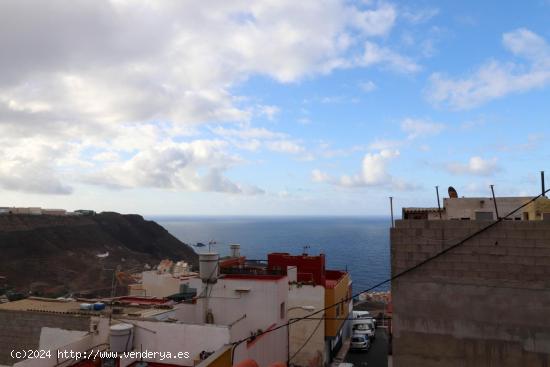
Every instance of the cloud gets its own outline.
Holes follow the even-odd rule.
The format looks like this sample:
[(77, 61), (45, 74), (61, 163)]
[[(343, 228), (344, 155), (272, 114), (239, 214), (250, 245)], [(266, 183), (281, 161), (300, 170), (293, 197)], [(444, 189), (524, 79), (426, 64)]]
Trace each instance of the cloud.
[(271, 141), (266, 143), (266, 147), (270, 150), (283, 153), (296, 154), (304, 152), (305, 148), (297, 142), (289, 140), (277, 140), (275, 141)]
[(405, 10), (401, 13), (401, 17), (413, 24), (419, 24), (424, 23), (430, 20), (439, 14), (439, 9), (435, 8), (424, 8), (420, 9), (411, 10), (413, 9)]
[[(337, 69), (386, 63), (397, 69), (411, 70), (408, 59), (375, 43), (374, 38), (387, 36), (395, 26), (396, 8), (388, 3), (374, 3), (359, 7), (342, 0), (266, 1), (214, 1), (203, 4), (173, 1), (160, 2), (115, 0), (74, 1), (69, 8), (64, 1), (35, 2), (8, 0), (0, 3), (0, 47), (3, 51), (0, 63), (0, 145), (20, 155), (5, 155), (0, 163), (0, 172), (11, 177), (0, 180), (2, 187), (29, 192), (70, 193), (74, 184), (82, 181), (115, 187), (156, 187), (173, 189), (236, 192), (252, 191), (226, 177), (227, 171), (235, 165), (224, 147), (206, 147), (204, 140), (191, 139), (200, 126), (225, 123), (249, 127), (255, 118), (275, 119), (280, 112), (277, 106), (258, 103), (235, 93), (236, 87), (255, 76), (263, 76), (281, 83), (291, 83), (332, 72)], [(301, 141), (257, 128), (244, 139), (227, 131), (217, 131), (225, 142), (238, 141), (244, 149), (255, 150), (261, 147), (285, 153), (304, 153)], [(30, 138), (35, 146), (52, 146), (39, 157), (25, 151)], [(370, 62), (356, 62), (365, 41), (369, 47)], [(212, 153), (211, 160), (197, 159), (200, 145)]]
[(394, 25), (397, 15), (396, 9), (393, 5), (386, 3), (382, 3), (377, 9), (373, 10), (358, 11), (356, 10), (352, 11), (353, 16), (352, 19), (352, 23), (359, 29), (367, 35), (372, 36), (377, 36), (386, 35)]
[(272, 131), (265, 128), (245, 128), (239, 129), (231, 128), (217, 127), (211, 130), (216, 134), (225, 137), (251, 138), (254, 139), (276, 139), (286, 137), (286, 134)]
[(544, 39), (528, 29), (520, 28), (508, 33), (504, 33), (502, 37), (503, 46), (515, 56), (524, 60), (524, 63), (514, 62), (505, 62), (493, 60), (487, 62), (470, 75), (463, 77), (453, 78), (440, 73), (433, 73), (430, 77), (430, 85), (427, 91), (427, 96), (430, 101), (436, 104), (443, 104), (455, 109), (467, 109), (475, 107), (492, 100), (514, 93), (526, 92), (533, 89), (545, 87), (550, 81), (550, 48)]
[(460, 163), (454, 162), (446, 165), (446, 170), (451, 173), (457, 175), (468, 175), (485, 176), (489, 176), (499, 171), (500, 167), (498, 166), (496, 158), (489, 159), (485, 159), (478, 156), (474, 156), (469, 159), (467, 163)]
[(398, 72), (405, 73), (415, 73), (420, 71), (421, 67), (411, 59), (396, 52), (388, 48), (380, 46), (372, 42), (368, 41), (365, 44), (364, 54), (359, 62), (360, 65), (367, 66), (383, 64), (383, 66)]
[(33, 193), (63, 195), (72, 194), (73, 188), (69, 185), (65, 184), (58, 178), (55, 165), (48, 157), (57, 154), (58, 151), (65, 149), (70, 150), (70, 146), (49, 146), (45, 144), (41, 144), (32, 139), (24, 139), (27, 146), (23, 148), (22, 147), (9, 144), (0, 145), (0, 154), (3, 158), (0, 167), (0, 187), (7, 190)]
[[(219, 128), (215, 132), (222, 140), (250, 150), (264, 149), (293, 154), (303, 153), (305, 149), (299, 141), (287, 135), (249, 126), (256, 117), (275, 119), (281, 110), (276, 106), (256, 103), (234, 93), (234, 88), (254, 76), (261, 75), (281, 83), (291, 83), (339, 69), (358, 65), (355, 61), (365, 40), (388, 35), (396, 24), (396, 8), (387, 2), (358, 7), (339, 0), (319, 1), (214, 1), (200, 6), (187, 2), (170, 1), (162, 2), (114, 0), (85, 1), (75, 0), (69, 8), (63, 0), (51, 0), (48, 4), (13, 0), (0, 3), (0, 47), (3, 51), (0, 65), (0, 146), (5, 148), (0, 168), (1, 187), (28, 192), (69, 194), (76, 183), (83, 182), (112, 187), (153, 187), (184, 190), (247, 193), (260, 191), (238, 183), (224, 176), (234, 165), (242, 163), (228, 152), (230, 146), (193, 138), (199, 127), (208, 124), (233, 124), (250, 129)], [(371, 39), (368, 44), (379, 52), (378, 61), (397, 65), (407, 60), (387, 48), (379, 48)]]
[(383, 150), (394, 149), (399, 147), (403, 145), (403, 141), (399, 140), (377, 139), (368, 145), (369, 149), (374, 150)]
[(235, 146), (241, 149), (245, 149), (255, 151), (264, 148), (274, 152), (294, 154), (302, 153), (306, 150), (299, 141), (291, 139), (288, 134), (277, 132), (263, 128), (256, 128), (246, 127), (238, 129), (232, 128), (217, 127), (211, 130), (216, 134), (225, 138)]
[(372, 92), (372, 91), (376, 90), (377, 87), (375, 83), (369, 80), (370, 81), (367, 81), (359, 83), (359, 86), (362, 91), (366, 93)]
[(327, 182), (331, 180), (330, 176), (326, 173), (318, 169), (314, 169), (311, 174), (311, 175), (313, 182), (321, 183), (322, 182)]
[(223, 174), (229, 167), (239, 162), (238, 158), (227, 154), (223, 150), (225, 143), (221, 141), (211, 140), (198, 140), (191, 143), (168, 144), (158, 147), (154, 147), (141, 151), (124, 163), (110, 164), (100, 171), (92, 173), (84, 180), (88, 183), (101, 185), (114, 188), (136, 188), (140, 187), (187, 190), (188, 191), (195, 191), (258, 194), (264, 191), (254, 186), (244, 186), (227, 179)]
[(436, 135), (440, 133), (446, 126), (440, 123), (435, 123), (428, 121), (420, 119), (407, 118), (402, 121), (401, 125), (401, 129), (407, 134), (407, 138), (411, 140), (413, 139)]
[(404, 190), (413, 189), (413, 186), (391, 175), (387, 170), (387, 166), (389, 162), (398, 157), (401, 153), (397, 150), (386, 149), (375, 153), (367, 153), (363, 158), (359, 173), (352, 175), (343, 175), (338, 178), (334, 177), (329, 174), (318, 169), (312, 170), (312, 180), (319, 183), (323, 182), (338, 186), (351, 188), (368, 187), (387, 187), (399, 190)]

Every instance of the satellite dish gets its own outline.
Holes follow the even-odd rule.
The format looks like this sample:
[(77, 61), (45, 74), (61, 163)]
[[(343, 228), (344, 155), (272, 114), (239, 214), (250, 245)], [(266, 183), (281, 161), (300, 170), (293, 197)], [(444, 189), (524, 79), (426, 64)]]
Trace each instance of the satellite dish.
[(458, 194), (456, 190), (451, 186), (449, 186), (448, 190), (449, 198), (458, 198)]

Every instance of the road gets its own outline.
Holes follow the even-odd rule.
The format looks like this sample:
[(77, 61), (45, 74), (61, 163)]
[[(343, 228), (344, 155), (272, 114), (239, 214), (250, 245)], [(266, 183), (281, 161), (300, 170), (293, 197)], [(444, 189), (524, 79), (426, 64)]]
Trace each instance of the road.
[(388, 367), (388, 361), (387, 355), (388, 349), (388, 338), (385, 329), (378, 328), (376, 331), (376, 338), (368, 352), (350, 351), (346, 357), (345, 362), (353, 363), (357, 367)]

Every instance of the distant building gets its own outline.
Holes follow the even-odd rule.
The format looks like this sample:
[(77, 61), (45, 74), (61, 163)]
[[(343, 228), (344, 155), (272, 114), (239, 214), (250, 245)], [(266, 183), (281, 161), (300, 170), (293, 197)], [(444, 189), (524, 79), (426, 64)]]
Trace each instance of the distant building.
[(59, 216), (63, 216), (67, 215), (67, 211), (63, 209), (42, 209), (42, 214), (45, 215)]
[(0, 215), (4, 214), (21, 215), (49, 215), (62, 216), (69, 215), (67, 211), (63, 209), (46, 209), (38, 207), (0, 207)]
[(78, 215), (86, 215), (91, 216), (96, 214), (96, 212), (92, 210), (85, 210), (81, 209), (79, 210), (75, 210), (74, 213), (76, 213)]
[[(528, 202), (532, 198), (526, 197), (496, 197), (496, 208), (492, 197), (477, 197), (475, 198), (447, 198), (443, 199), (443, 206), (440, 211), (439, 208), (403, 208), (402, 213), (402, 219), (422, 219), (435, 220), (439, 219), (450, 220), (497, 220), (497, 209), (499, 217), (504, 217), (517, 208)], [(534, 202), (511, 214), (507, 220), (543, 220), (546, 213), (546, 220), (550, 220), (550, 200), (544, 197), (541, 197)]]
[[(497, 366), (502, 367), (530, 366), (539, 367), (550, 365), (550, 263), (550, 201), (543, 196), (515, 213), (507, 220), (500, 222), (453, 249), (392, 281), (393, 333), (393, 367)], [(397, 220), (391, 231), (391, 254), (392, 276), (416, 265), (484, 228), (497, 218), (493, 198), (446, 198), (440, 215), (439, 208), (403, 208), (403, 220)], [(500, 218), (529, 201), (530, 197), (497, 198), (496, 202)]]

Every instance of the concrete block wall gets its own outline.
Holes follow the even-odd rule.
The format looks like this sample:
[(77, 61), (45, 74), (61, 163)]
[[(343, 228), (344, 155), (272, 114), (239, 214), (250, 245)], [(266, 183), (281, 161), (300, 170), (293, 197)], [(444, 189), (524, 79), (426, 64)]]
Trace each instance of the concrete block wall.
[(13, 350), (34, 350), (38, 348), (39, 344), (40, 334), (42, 327), (63, 328), (61, 329), (72, 330), (88, 331), (90, 328), (90, 317), (72, 315), (68, 314), (60, 314), (41, 312), (0, 310), (0, 365), (12, 365), (18, 361), (11, 358), (10, 353)]
[[(438, 258), (392, 282), (393, 318), (393, 359), (395, 367), (466, 366), (470, 367), (493, 366), (503, 367), (530, 366), (550, 366), (550, 222), (504, 221)], [(391, 229), (391, 252), (392, 276), (451, 246), (492, 222), (479, 221), (443, 221), (410, 220), (396, 222), (396, 228)]]

